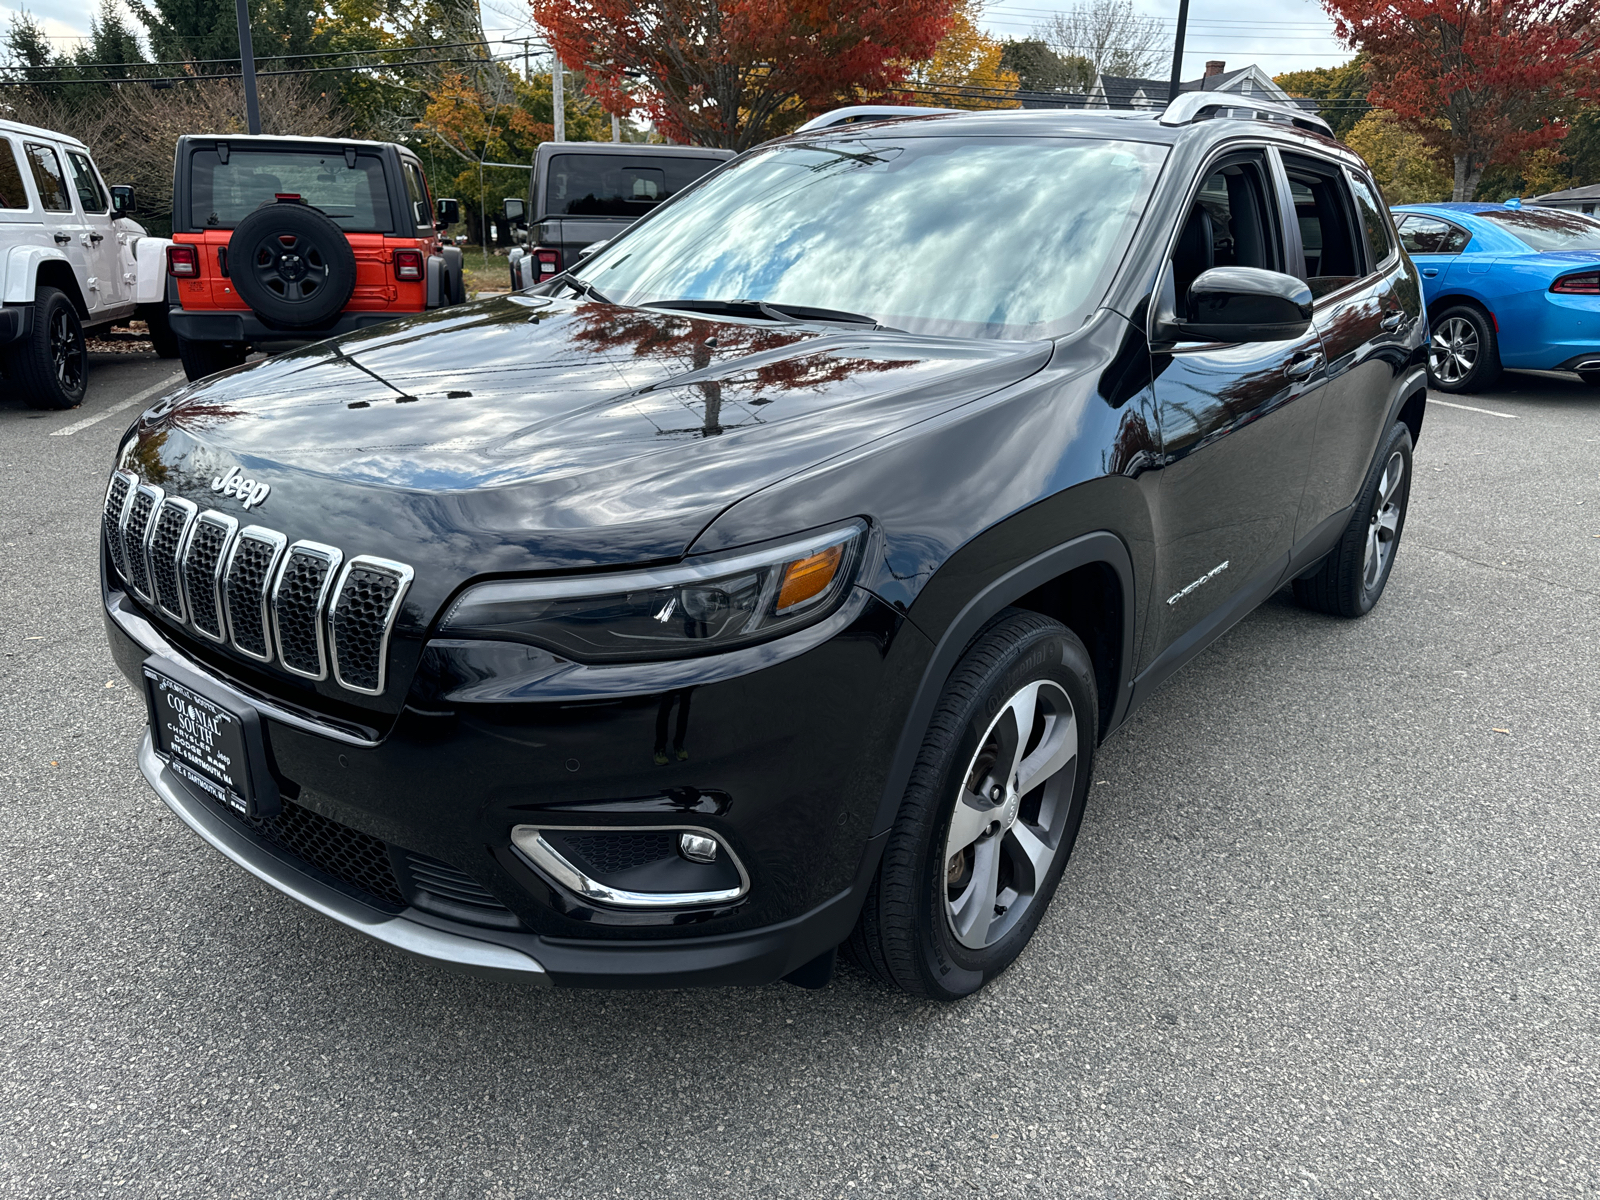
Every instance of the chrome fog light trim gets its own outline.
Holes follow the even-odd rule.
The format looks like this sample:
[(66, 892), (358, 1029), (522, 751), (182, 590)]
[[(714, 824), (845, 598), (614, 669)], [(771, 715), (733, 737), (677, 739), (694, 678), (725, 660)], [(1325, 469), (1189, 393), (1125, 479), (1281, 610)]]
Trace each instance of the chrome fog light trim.
[[(516, 825), (511, 831), (511, 841), (532, 863), (569, 890), (594, 903), (620, 908), (657, 909), (704, 907), (725, 904), (741, 899), (750, 889), (749, 876), (738, 856), (710, 830), (699, 827), (668, 826), (548, 826)], [(698, 892), (639, 892), (610, 887), (590, 877), (573, 864), (543, 837), (543, 833), (621, 833), (638, 832), (679, 834), (679, 847), (687, 837), (711, 842), (717, 855), (724, 854), (738, 873), (739, 885), (733, 888)]]

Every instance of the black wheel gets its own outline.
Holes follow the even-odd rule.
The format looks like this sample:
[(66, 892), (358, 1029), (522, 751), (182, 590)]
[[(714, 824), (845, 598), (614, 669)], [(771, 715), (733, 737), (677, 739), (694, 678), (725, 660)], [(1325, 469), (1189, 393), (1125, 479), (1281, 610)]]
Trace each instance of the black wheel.
[(263, 205), (240, 221), (229, 241), (229, 274), (239, 295), (264, 322), (279, 329), (314, 329), (327, 325), (341, 312), (353, 292), (356, 272), (354, 254), (344, 233), (324, 213), (300, 203), (284, 202)]
[(1295, 598), (1304, 606), (1332, 615), (1354, 618), (1368, 613), (1380, 599), (1395, 559), (1406, 516), (1412, 465), (1412, 439), (1408, 427), (1397, 422), (1387, 434), (1360, 494), (1350, 522), (1337, 545), (1314, 573), (1293, 581)]
[(84, 334), (77, 311), (70, 298), (58, 288), (37, 286), (31, 334), (8, 348), (5, 360), (6, 374), (15, 381), (26, 403), (36, 409), (65, 410), (75, 408), (82, 402), (87, 389), (88, 363)]
[(138, 313), (146, 323), (154, 350), (161, 359), (179, 358), (178, 337), (172, 329), (166, 304), (161, 303), (143, 306)]
[(1051, 899), (1076, 838), (1089, 782), (1098, 724), (1097, 694), (1090, 657), (1077, 637), (1058, 622), (1021, 610), (1006, 610), (976, 641), (953, 672), (937, 707), (857, 925), (847, 945), (852, 957), (882, 981), (924, 998), (951, 1000), (970, 994), (1006, 968), (1025, 946)]
[(1433, 317), (1430, 326), (1431, 338), (1428, 353), (1428, 374), (1431, 387), (1448, 393), (1479, 391), (1493, 386), (1501, 374), (1497, 337), (1492, 320), (1482, 310), (1470, 305), (1458, 305), (1445, 310)]
[(249, 347), (244, 343), (193, 341), (177, 336), (177, 347), (187, 378), (193, 381), (242, 364), (248, 355)]

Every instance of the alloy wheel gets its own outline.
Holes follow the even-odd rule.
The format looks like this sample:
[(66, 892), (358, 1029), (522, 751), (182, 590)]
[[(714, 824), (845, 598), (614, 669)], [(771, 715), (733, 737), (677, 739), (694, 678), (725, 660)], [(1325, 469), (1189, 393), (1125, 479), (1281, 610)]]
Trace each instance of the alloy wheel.
[(1448, 317), (1434, 329), (1429, 349), (1429, 366), (1435, 378), (1444, 384), (1459, 384), (1471, 374), (1479, 359), (1481, 348), (1478, 333), (1472, 322), (1462, 317)]
[(84, 349), (81, 339), (69, 312), (63, 306), (53, 314), (50, 321), (49, 334), (50, 353), (57, 381), (62, 391), (70, 395), (81, 390), (85, 376)]
[(1369, 522), (1364, 559), (1363, 581), (1366, 588), (1371, 590), (1382, 577), (1392, 555), (1398, 534), (1400, 515), (1400, 488), (1405, 470), (1405, 461), (1401, 452), (1397, 449), (1390, 456), (1380, 480), (1373, 514)]
[(1014, 693), (988, 727), (963, 777), (944, 844), (945, 914), (955, 939), (974, 951), (996, 944), (1021, 921), (1045, 883), (1066, 828), (1076, 781), (1079, 740), (1075, 711), (1063, 687), (1051, 680), (1035, 680)]

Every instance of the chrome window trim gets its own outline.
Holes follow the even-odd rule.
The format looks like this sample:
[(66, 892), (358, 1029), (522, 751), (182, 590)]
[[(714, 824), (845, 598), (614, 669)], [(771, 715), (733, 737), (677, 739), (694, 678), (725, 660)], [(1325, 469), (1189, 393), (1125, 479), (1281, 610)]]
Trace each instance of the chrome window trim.
[[(110, 474), (102, 504), (102, 523), (113, 565), (126, 584), (126, 546), (123, 532), (130, 507), (139, 483), (138, 477), (132, 472), (119, 467)], [(127, 483), (127, 492), (114, 522), (110, 520), (106, 508), (111, 502), (112, 490), (119, 476)]]
[[(333, 676), (338, 685), (356, 693), (377, 696), (384, 692), (387, 681), (387, 650), (390, 637), (403, 601), (415, 574), (413, 568), (405, 564), (375, 556), (357, 555), (346, 561), (340, 572), (324, 617), (327, 624), (327, 641)], [(398, 585), (380, 636), (377, 649), (377, 684), (375, 688), (366, 688), (346, 681), (340, 671), (340, 654), (336, 640), (335, 617), (340, 597), (350, 574), (357, 566), (391, 574), (397, 579)]]
[[(188, 608), (184, 576), (182, 568), (189, 534), (198, 512), (198, 505), (182, 497), (168, 496), (153, 510), (151, 519), (147, 526), (144, 542), (144, 550), (153, 594), (152, 603), (156, 609), (182, 623), (187, 623)], [(163, 511), (169, 506), (184, 512), (184, 522), (179, 532), (173, 555), (173, 565), (178, 588), (180, 611), (174, 612), (163, 604), (154, 576), (154, 539)]]
[[(741, 899), (750, 891), (750, 878), (742, 862), (726, 840), (707, 827), (690, 825), (544, 825), (520, 824), (511, 829), (512, 846), (530, 862), (570, 891), (591, 902), (612, 907), (650, 910), (721, 905)], [(712, 838), (728, 856), (739, 875), (740, 885), (736, 888), (702, 892), (670, 893), (637, 892), (609, 887), (584, 874), (548, 842), (543, 835), (546, 831), (555, 833), (604, 832), (694, 833)], [(518, 840), (519, 834), (529, 839), (528, 846)]]
[[(133, 578), (131, 569), (124, 574), (124, 581), (134, 596), (144, 603), (153, 605), (155, 601), (149, 561), (146, 551), (149, 529), (165, 498), (164, 489), (141, 482), (130, 492), (121, 517), (120, 526), (126, 559), (130, 566), (136, 553), (146, 575), (146, 582), (152, 586), (150, 595), (140, 590)], [(151, 497), (151, 505), (144, 530), (135, 543), (129, 539), (129, 526), (137, 498), (142, 494)]]
[[(274, 634), (268, 600), (287, 544), (287, 537), (278, 531), (251, 524), (240, 529), (228, 550), (225, 566), (221, 575), (222, 587), (220, 592), (228, 618), (226, 628), (228, 646), (253, 661), (269, 662), (273, 659)], [(232, 605), (226, 602), (227, 582), (239, 549), (248, 538), (272, 545), (273, 553), (266, 569), (258, 599), (263, 642), (266, 648), (264, 655), (242, 647), (235, 635)]]
[[(328, 678), (331, 652), (331, 629), (324, 628), (324, 613), (335, 581), (339, 576), (344, 553), (339, 548), (309, 540), (300, 540), (288, 545), (282, 554), (282, 560), (270, 589), (271, 634), (270, 643), (276, 649), (279, 666), (292, 674), (320, 682)], [(283, 641), (278, 619), (278, 595), (290, 560), (299, 551), (328, 561), (328, 569), (314, 604), (311, 618), (317, 654), (318, 673), (307, 673), (290, 664), (283, 650)]]
[[(186, 604), (190, 614), (189, 626), (203, 638), (220, 645), (227, 642), (228, 631), (222, 585), (223, 573), (238, 531), (237, 518), (212, 509), (201, 512), (191, 526), (183, 546), (182, 561), (184, 565), (183, 586)], [(195, 600), (190, 593), (187, 568), (194, 538), (200, 527), (207, 524), (222, 528), (224, 537), (212, 574), (212, 587), (218, 636), (214, 636), (194, 622)]]

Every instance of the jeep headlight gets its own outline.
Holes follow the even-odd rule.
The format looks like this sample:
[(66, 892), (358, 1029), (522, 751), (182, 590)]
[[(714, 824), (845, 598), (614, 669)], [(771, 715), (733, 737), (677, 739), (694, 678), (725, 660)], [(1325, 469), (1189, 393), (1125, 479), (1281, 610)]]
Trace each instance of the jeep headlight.
[(533, 643), (580, 662), (655, 660), (720, 651), (770, 638), (818, 620), (835, 610), (848, 591), (857, 567), (866, 530), (865, 522), (859, 521), (752, 549), (699, 557), (666, 567), (568, 578), (493, 581), (470, 586), (448, 609), (439, 627), (442, 636), (491, 638)]

